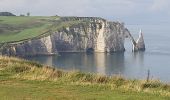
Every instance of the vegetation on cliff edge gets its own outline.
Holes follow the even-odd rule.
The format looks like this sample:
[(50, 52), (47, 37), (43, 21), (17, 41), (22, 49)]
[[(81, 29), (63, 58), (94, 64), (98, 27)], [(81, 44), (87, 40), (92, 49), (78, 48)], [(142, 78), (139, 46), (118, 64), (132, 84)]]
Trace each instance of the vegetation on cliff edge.
[(31, 39), (44, 37), (45, 36), (51, 34), (56, 31), (61, 29), (64, 28), (68, 27), (72, 25), (76, 25), (86, 23), (86, 21), (72, 20), (64, 21), (64, 17), (54, 16), (31, 16), (27, 17), (23, 16), (0, 16), (0, 44), (8, 43), (12, 43), (25, 41)]

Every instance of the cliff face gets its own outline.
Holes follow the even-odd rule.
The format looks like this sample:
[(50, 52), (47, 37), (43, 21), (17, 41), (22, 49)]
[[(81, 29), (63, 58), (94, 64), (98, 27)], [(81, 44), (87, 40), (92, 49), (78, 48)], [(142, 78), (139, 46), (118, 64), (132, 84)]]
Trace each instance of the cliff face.
[(90, 18), (84, 17), (86, 18), (81, 18), (77, 17), (76, 19), (71, 19), (67, 18), (63, 19), (63, 21), (74, 20), (84, 21), (88, 21), (89, 22), (85, 24), (81, 23), (74, 25), (69, 26), (67, 27), (63, 27), (63, 28), (52, 33), (47, 36), (42, 37), (38, 39), (31, 39), (26, 41), (15, 43), (9, 43), (1, 48), (1, 53), (4, 55), (15, 55), (19, 56), (32, 55), (46, 55), (55, 54), (59, 52), (110, 52), (122, 52), (125, 50), (124, 45), (124, 41), (126, 37), (130, 34), (128, 30), (125, 28), (123, 23), (115, 22), (110, 22), (105, 20), (101, 18)]
[(17, 16), (9, 12), (0, 12), (0, 16)]

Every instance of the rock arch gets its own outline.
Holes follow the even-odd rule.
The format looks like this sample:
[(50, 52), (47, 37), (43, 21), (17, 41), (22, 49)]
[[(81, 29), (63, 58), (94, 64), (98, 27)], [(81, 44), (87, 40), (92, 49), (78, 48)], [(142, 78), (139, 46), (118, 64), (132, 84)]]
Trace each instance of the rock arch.
[(130, 33), (128, 29), (125, 29), (126, 31), (127, 38), (128, 36), (131, 40), (133, 45), (132, 51), (134, 52), (141, 51), (145, 51), (145, 44), (142, 31), (140, 28), (140, 30), (138, 39), (135, 41), (135, 40), (131, 34)]

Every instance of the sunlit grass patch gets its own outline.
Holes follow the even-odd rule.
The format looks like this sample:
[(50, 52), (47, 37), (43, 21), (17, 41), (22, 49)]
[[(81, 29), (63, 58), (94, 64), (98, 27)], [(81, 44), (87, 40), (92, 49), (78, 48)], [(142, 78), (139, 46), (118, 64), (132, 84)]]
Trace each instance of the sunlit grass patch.
[(124, 78), (120, 75), (110, 76), (101, 75), (89, 73), (85, 73), (78, 71), (67, 71), (59, 70), (53, 67), (42, 65), (38, 63), (22, 59), (10, 57), (5, 57), (1, 56), (0, 59), (0, 75), (1, 81), (4, 80), (13, 80), (34, 81), (46, 82), (60, 84), (64, 84), (83, 87), (91, 87), (93, 91), (94, 89), (92, 88), (100, 88), (111, 91), (116, 91), (118, 90), (127, 92), (144, 93), (148, 93), (152, 95), (165, 96), (170, 96), (170, 85), (168, 84), (164, 84), (159, 81), (153, 80), (149, 80), (148, 82), (145, 80), (129, 80)]

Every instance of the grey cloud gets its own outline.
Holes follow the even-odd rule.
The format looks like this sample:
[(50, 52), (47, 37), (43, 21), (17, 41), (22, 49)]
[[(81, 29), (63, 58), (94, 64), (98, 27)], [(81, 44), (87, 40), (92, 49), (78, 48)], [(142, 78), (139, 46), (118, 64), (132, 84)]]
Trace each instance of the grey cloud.
[[(170, 9), (164, 5), (165, 4), (169, 4), (169, 0), (0, 0), (0, 11), (9, 11), (18, 14), (30, 12), (32, 16), (33, 15), (52, 15), (71, 16), (97, 16), (107, 18), (113, 20), (118, 19), (128, 21), (133, 21), (133, 19), (143, 19), (141, 20), (149, 19), (156, 20), (162, 18), (162, 16), (166, 16), (170, 17), (168, 13)], [(163, 7), (160, 3), (160, 6), (158, 1), (164, 1), (164, 2)], [(162, 10), (152, 10), (154, 9), (158, 9), (158, 8)], [(151, 18), (154, 16), (159, 16), (157, 17)]]

